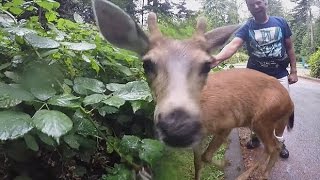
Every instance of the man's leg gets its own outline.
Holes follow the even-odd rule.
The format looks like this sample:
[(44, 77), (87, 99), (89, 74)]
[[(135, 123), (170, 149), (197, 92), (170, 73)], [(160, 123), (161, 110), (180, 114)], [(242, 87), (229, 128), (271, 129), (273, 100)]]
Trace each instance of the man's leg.
[[(288, 158), (289, 156), (289, 152), (286, 147), (284, 143), (285, 140), (284, 137), (279, 138), (281, 139), (278, 138), (278, 139), (282, 146), (281, 148), (280, 155), (281, 158)], [(285, 77), (278, 79), (279, 81), (288, 91), (290, 93), (289, 89), (289, 85), (288, 78), (286, 75)]]
[(255, 133), (251, 130), (251, 138), (247, 143), (246, 145), (247, 149), (252, 149), (256, 148), (260, 146), (260, 141)]

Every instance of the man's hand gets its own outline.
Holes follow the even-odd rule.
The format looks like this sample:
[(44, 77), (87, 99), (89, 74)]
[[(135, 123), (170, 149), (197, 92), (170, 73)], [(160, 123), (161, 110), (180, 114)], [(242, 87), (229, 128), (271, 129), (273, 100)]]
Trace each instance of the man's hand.
[(296, 72), (291, 72), (289, 76), (288, 77), (289, 84), (293, 84), (297, 82), (298, 80), (297, 72), (295, 71)]
[(220, 62), (221, 61), (219, 61), (214, 57), (216, 56), (212, 56), (211, 61), (211, 68), (213, 68), (217, 66)]

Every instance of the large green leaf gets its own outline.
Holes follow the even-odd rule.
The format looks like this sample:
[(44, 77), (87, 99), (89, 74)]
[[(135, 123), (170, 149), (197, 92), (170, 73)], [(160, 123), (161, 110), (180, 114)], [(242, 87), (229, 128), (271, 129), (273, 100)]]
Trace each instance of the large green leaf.
[(75, 149), (79, 149), (80, 145), (75, 136), (76, 135), (68, 135), (63, 137), (64, 142), (66, 142), (70, 147)]
[(78, 77), (74, 79), (74, 84), (73, 88), (76, 93), (86, 95), (94, 93), (101, 93), (105, 92), (105, 85), (100, 81), (95, 79), (82, 77)]
[(44, 86), (42, 87), (37, 87), (31, 88), (31, 92), (34, 96), (40, 100), (44, 101), (50, 98), (56, 94), (55, 88), (54, 90), (52, 87), (48, 86)]
[(19, 36), (23, 36), (27, 34), (31, 33), (35, 34), (36, 32), (36, 31), (29, 29), (25, 28), (14, 27), (10, 28), (5, 28), (4, 30), (10, 33), (15, 34)]
[(30, 149), (34, 151), (38, 151), (39, 149), (39, 148), (38, 144), (36, 140), (33, 136), (29, 134), (25, 134), (24, 137), (24, 141), (25, 139), (26, 144), (28, 147)]
[(126, 84), (121, 88), (114, 92), (114, 94), (121, 98), (125, 100), (131, 100), (129, 101), (136, 100), (146, 100), (151, 101), (152, 99), (152, 97), (147, 82), (143, 81), (134, 81)]
[(15, 18), (3, 13), (1, 13), (0, 16), (0, 26), (5, 27), (10, 27), (14, 24), (16, 20)]
[(143, 103), (140, 101), (131, 101), (131, 103), (132, 109), (134, 113), (138, 110), (142, 108), (141, 107)]
[(15, 139), (21, 136), (22, 136), (28, 132), (33, 128), (31, 121), (31, 119), (29, 115), (21, 112), (9, 111), (0, 111), (0, 140)]
[(37, 134), (40, 140), (46, 144), (50, 146), (56, 146), (57, 143), (56, 142), (54, 139), (46, 134), (39, 131), (38, 130)]
[(103, 94), (91, 94), (93, 95), (86, 96), (84, 100), (83, 101), (83, 102), (85, 106), (98, 103), (102, 101), (108, 97), (109, 96), (107, 96)]
[(118, 112), (119, 110), (118, 108), (111, 106), (104, 106), (98, 109), (99, 113), (101, 116), (105, 116), (107, 114), (113, 114)]
[(6, 108), (15, 106), (19, 104), (23, 101), (32, 101), (34, 98), (31, 93), (20, 88), (15, 86), (2, 83), (0, 83), (0, 108)]
[(121, 153), (126, 154), (133, 153), (131, 154), (137, 153), (141, 144), (141, 142), (140, 138), (135, 136), (125, 135), (121, 140), (119, 146), (119, 151), (120, 149)]
[(46, 37), (42, 37), (32, 33), (31, 33), (24, 35), (25, 40), (32, 46), (36, 48), (49, 49), (57, 48), (61, 45), (59, 43), (51, 39)]
[(107, 99), (102, 102), (107, 105), (112, 106), (119, 108), (123, 105), (125, 104), (125, 100), (121, 98), (118, 96), (112, 96)]
[(96, 45), (95, 44), (91, 44), (86, 42), (76, 43), (64, 42), (60, 43), (68, 48), (67, 49), (78, 51), (82, 51), (91, 50), (96, 48)]
[(48, 103), (52, 105), (54, 105), (64, 107), (76, 108), (81, 106), (81, 103), (78, 101), (74, 101), (76, 100), (80, 98), (81, 97), (77, 97), (71, 94), (65, 94), (61, 95), (58, 95), (53, 97), (49, 99)]
[(17, 83), (21, 80), (21, 78), (17, 73), (9, 71), (5, 71), (7, 72), (4, 72), (5, 76)]
[(110, 91), (114, 92), (115, 91), (119, 91), (125, 87), (125, 84), (111, 83), (110, 83), (106, 85), (106, 88)]
[(161, 158), (164, 152), (164, 145), (158, 141), (157, 140), (147, 139), (143, 139), (142, 142), (141, 148), (139, 152), (139, 156), (140, 158), (148, 163), (149, 163), (153, 168), (155, 164), (156, 166), (157, 160), (158, 162)]
[(130, 70), (131, 69), (119, 63), (113, 62), (104, 62), (105, 65), (113, 66), (117, 68), (116, 69), (128, 76), (131, 76), (132, 75), (132, 71)]
[(13, 107), (21, 103), (22, 101), (17, 99), (13, 99), (9, 97), (0, 97), (0, 108), (6, 108)]
[(75, 126), (74, 124), (77, 133), (84, 136), (98, 136), (98, 129), (97, 131), (96, 126), (99, 127), (99, 125), (98, 124), (94, 125), (95, 122), (91, 122), (90, 120), (86, 118), (82, 112), (78, 111), (76, 111), (73, 117), (73, 121), (75, 122)]
[(73, 15), (73, 17), (75, 21), (76, 22), (80, 24), (83, 24), (84, 22), (83, 17), (82, 19), (81, 15), (79, 15), (76, 11)]
[(54, 137), (58, 139), (61, 136), (65, 134), (72, 129), (73, 124), (70, 118), (62, 112), (53, 110), (40, 110), (35, 113), (35, 114), (33, 118), (33, 122), (37, 129), (38, 129), (42, 132), (50, 136)]
[(52, 10), (56, 9), (60, 7), (60, 3), (57, 2), (53, 0), (45, 0), (45, 1), (43, 0), (39, 1), (39, 0), (35, 2), (41, 7), (47, 10)]

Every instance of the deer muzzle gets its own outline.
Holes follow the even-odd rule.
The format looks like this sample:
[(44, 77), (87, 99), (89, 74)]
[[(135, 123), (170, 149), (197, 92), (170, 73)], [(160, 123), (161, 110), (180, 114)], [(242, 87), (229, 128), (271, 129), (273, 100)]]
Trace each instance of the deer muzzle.
[(160, 139), (168, 145), (174, 147), (189, 147), (197, 143), (201, 140), (202, 135), (201, 131), (202, 127), (199, 118), (199, 116), (190, 114), (182, 109), (175, 109), (166, 114), (161, 114), (163, 113), (158, 114), (158, 120), (156, 126), (156, 130)]

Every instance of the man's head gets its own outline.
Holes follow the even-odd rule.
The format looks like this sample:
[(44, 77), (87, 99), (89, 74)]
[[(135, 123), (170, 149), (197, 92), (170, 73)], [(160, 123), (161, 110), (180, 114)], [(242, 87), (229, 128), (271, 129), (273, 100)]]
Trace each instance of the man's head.
[(268, 0), (246, 0), (246, 2), (248, 9), (253, 16), (255, 17), (263, 15), (266, 15), (267, 14), (267, 10)]

